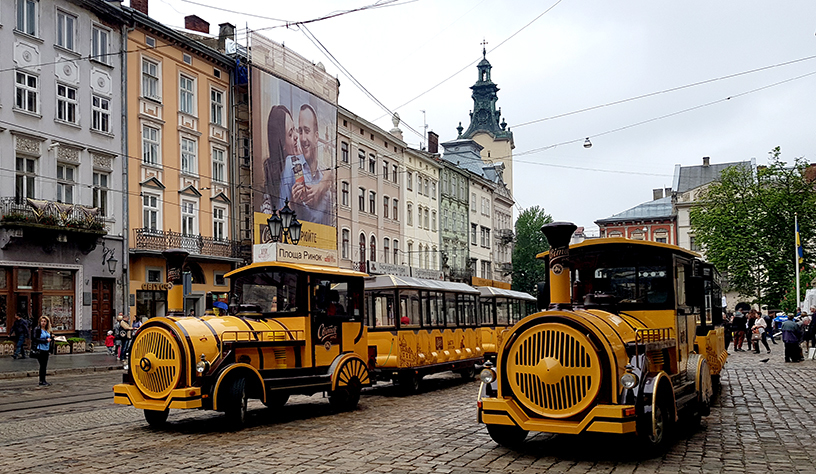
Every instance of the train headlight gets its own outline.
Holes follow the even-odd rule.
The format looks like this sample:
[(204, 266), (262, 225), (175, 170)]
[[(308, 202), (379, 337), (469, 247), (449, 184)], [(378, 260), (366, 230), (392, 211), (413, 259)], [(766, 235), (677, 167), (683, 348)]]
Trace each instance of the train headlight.
[(482, 383), (489, 384), (496, 380), (496, 372), (489, 368), (484, 368), (480, 373), (479, 377)]
[(196, 372), (200, 375), (204, 373), (207, 369), (208, 365), (205, 354), (201, 354), (201, 359), (196, 365)]
[(626, 372), (620, 377), (620, 382), (623, 387), (628, 390), (633, 388), (637, 385), (638, 381), (638, 376), (631, 372)]

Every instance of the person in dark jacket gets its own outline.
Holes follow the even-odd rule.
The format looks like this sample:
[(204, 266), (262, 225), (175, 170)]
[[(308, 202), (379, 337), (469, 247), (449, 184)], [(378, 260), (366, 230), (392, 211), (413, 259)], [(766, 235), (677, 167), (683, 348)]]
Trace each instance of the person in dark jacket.
[(781, 327), (782, 333), (782, 338), (785, 345), (785, 362), (799, 362), (802, 360), (801, 351), (799, 344), (800, 340), (800, 329), (798, 324), (794, 320), (794, 316), (790, 314), (787, 321), (783, 322)]
[[(734, 317), (732, 320), (732, 327), (734, 335), (734, 351), (742, 351), (742, 345), (745, 340), (747, 321), (747, 319), (743, 313), (739, 310), (734, 312)], [(749, 346), (750, 348), (750, 341)]]
[(21, 314), (15, 314), (15, 321), (9, 334), (9, 337), (17, 337), (16, 347), (12, 357), (15, 359), (25, 359), (26, 355), (24, 347), (25, 343), (29, 336), (30, 332), (27, 320), (23, 318)]
[(766, 313), (762, 317), (766, 324), (766, 329), (763, 335), (763, 343), (767, 348), (767, 339), (770, 339), (775, 346), (777, 344), (774, 338), (774, 323), (772, 318)]
[(39, 385), (44, 386), (52, 385), (46, 379), (46, 372), (49, 355), (53, 337), (50, 320), (47, 316), (44, 315), (39, 318), (39, 326), (35, 328), (32, 334), (32, 350), (36, 350), (36, 357), (39, 362)]

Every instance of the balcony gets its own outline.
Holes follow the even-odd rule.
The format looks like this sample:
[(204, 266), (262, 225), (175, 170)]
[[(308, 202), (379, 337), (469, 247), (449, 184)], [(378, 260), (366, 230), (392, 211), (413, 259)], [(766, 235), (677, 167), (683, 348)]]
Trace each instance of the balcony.
[(106, 234), (104, 219), (99, 215), (98, 208), (91, 208), (75, 204), (67, 204), (58, 202), (27, 199), (23, 201), (12, 197), (0, 198), (0, 225), (7, 227), (29, 227), (88, 233), (100, 235)]
[(500, 245), (506, 246), (514, 241), (515, 236), (513, 230), (509, 229), (500, 229), (495, 231), (496, 237), (498, 238)]
[(134, 229), (135, 237), (133, 241), (133, 247), (138, 250), (154, 251), (159, 252), (169, 249), (181, 248), (188, 251), (191, 256), (199, 256), (232, 259), (241, 259), (241, 245), (239, 241), (225, 240), (219, 240), (209, 237), (189, 235), (168, 231), (163, 231), (144, 228)]

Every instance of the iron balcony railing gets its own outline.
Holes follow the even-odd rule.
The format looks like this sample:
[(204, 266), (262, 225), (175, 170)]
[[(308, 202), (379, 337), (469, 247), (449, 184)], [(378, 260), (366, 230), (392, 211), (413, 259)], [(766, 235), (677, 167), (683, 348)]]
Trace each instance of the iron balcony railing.
[(59, 202), (11, 197), (0, 198), (0, 223), (5, 225), (38, 227), (43, 226), (100, 234), (106, 234), (104, 217), (100, 215), (98, 208), (92, 208), (76, 204), (68, 204)]
[(241, 249), (240, 242), (231, 240), (221, 240), (199, 235), (186, 235), (178, 232), (156, 230), (147, 228), (134, 229), (135, 234), (134, 245), (135, 249), (160, 251), (177, 248), (185, 249), (192, 255), (199, 255), (216, 257), (235, 258), (241, 258)]

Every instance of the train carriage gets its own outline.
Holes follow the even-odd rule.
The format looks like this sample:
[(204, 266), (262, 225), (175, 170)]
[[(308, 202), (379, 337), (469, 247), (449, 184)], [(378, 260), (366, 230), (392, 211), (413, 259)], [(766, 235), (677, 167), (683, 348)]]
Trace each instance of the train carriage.
[(482, 344), (486, 359), (495, 362), (498, 348), (502, 341), (504, 330), (513, 325), (528, 315), (536, 312), (537, 299), (529, 294), (508, 289), (485, 286), (479, 286), (475, 288), (479, 291), (480, 328)]
[(500, 347), (496, 365), (482, 370), (477, 419), (486, 424), (491, 437), (500, 444), (511, 446), (521, 443), (529, 431), (571, 434), (587, 432), (636, 433), (650, 448), (662, 447), (678, 421), (695, 420), (708, 414), (713, 390), (726, 359), (719, 284), (715, 268), (701, 260), (697, 254), (672, 245), (616, 238), (586, 240), (569, 248), (568, 243), (575, 226), (566, 222), (543, 226), (552, 250), (539, 255), (548, 265), (548, 279), (539, 292), (546, 310), (526, 317), (508, 331)]

